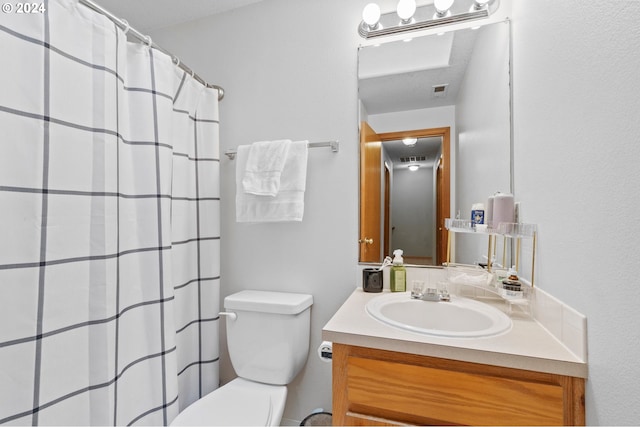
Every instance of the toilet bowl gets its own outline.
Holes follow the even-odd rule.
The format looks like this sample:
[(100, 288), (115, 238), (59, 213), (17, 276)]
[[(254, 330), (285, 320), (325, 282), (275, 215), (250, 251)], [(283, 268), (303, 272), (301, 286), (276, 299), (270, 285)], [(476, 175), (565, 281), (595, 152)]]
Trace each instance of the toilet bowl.
[(227, 425), (278, 426), (282, 418), (287, 396), (287, 386), (304, 366), (309, 353), (310, 310), (313, 300), (312, 295), (265, 291), (242, 291), (225, 298), (227, 340), (230, 360), (239, 377), (204, 396), (183, 410), (172, 422), (171, 426), (210, 426)]
[(285, 405), (287, 393), (286, 386), (271, 385), (258, 383), (241, 378), (237, 378), (222, 387), (206, 395), (192, 404), (178, 415), (170, 425), (175, 426), (277, 426), (281, 420)]

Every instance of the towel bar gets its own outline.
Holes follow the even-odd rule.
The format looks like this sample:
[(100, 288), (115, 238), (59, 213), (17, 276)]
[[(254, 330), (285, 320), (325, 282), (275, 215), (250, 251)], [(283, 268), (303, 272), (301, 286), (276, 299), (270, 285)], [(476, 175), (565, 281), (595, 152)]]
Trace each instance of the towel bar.
[[(339, 141), (335, 141), (310, 142), (309, 142), (307, 147), (311, 148), (330, 147), (333, 153), (339, 152)], [(229, 159), (234, 160), (238, 150), (229, 149), (223, 154), (228, 155)]]

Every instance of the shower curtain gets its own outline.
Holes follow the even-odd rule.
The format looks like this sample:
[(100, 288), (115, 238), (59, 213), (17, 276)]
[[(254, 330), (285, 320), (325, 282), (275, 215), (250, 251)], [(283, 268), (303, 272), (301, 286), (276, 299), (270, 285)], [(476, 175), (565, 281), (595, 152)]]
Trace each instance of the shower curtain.
[(185, 406), (218, 386), (219, 238), (219, 200), (218, 92), (204, 87), (173, 64), (170, 57), (144, 44), (128, 42), (125, 33), (109, 20), (73, 0), (50, 0), (28, 15), (4, 5), (0, 20), (0, 223), (0, 425), (167, 425)]

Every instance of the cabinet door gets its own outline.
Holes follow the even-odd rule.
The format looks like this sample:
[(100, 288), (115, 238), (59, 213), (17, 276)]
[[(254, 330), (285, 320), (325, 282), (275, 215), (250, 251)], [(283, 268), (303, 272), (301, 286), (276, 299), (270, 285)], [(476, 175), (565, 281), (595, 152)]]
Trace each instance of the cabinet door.
[[(580, 395), (584, 393), (584, 382), (580, 379), (484, 365), (354, 347), (334, 345), (334, 374), (341, 377), (334, 377), (334, 423), (358, 425), (378, 423), (391, 425), (395, 423), (422, 424), (510, 425), (555, 425), (584, 423), (584, 409)], [(336, 397), (343, 401), (336, 403)]]
[(356, 413), (350, 412), (346, 414), (344, 424), (333, 424), (336, 425), (361, 426), (396, 426), (407, 425), (407, 423), (375, 417)]

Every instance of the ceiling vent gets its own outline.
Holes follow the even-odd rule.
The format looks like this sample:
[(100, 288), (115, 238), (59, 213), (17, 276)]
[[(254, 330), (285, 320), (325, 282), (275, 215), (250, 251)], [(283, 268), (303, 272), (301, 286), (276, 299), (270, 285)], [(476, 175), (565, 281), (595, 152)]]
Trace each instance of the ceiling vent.
[(446, 97), (448, 86), (448, 84), (439, 84), (441, 85), (436, 85), (432, 86), (432, 92), (434, 97), (438, 98), (442, 98)]
[(401, 157), (400, 160), (402, 163), (413, 162), (426, 161), (426, 157), (424, 156), (411, 156), (407, 157)]

